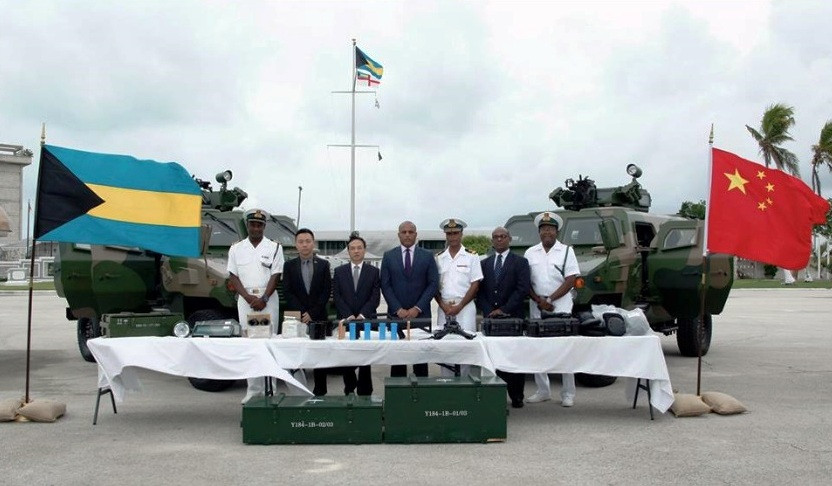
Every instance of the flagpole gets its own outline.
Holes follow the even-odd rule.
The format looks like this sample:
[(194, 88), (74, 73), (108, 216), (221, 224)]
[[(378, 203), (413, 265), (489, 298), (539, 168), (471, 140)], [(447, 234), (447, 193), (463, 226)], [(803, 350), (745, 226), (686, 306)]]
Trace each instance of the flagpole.
[[(31, 349), (32, 327), (33, 289), (33, 281), (35, 256), (36, 239), (33, 234), (31, 240), (30, 255), (28, 304), (27, 327), (26, 369), (25, 386), (25, 392), (24, 403), (29, 403), (30, 379), (30, 365)], [(41, 160), (46, 138), (45, 124), (43, 122), (41, 137)], [(38, 177), (36, 195), (40, 193), (40, 175), (43, 165), (39, 163), (38, 172)], [(38, 208), (36, 199), (36, 212)]]
[(703, 258), (708, 255), (709, 251), (708, 246), (708, 226), (709, 214), (711, 209), (710, 198), (710, 191), (712, 183), (713, 157), (713, 144), (714, 134), (713, 123), (710, 130), (709, 138), (708, 159), (706, 191), (706, 203), (705, 224), (703, 250)]
[[(349, 147), (351, 154), (351, 165), (350, 172), (351, 176), (350, 193), (350, 231), (355, 231), (355, 201), (356, 169), (355, 152), (356, 148), (372, 147), (378, 149), (379, 145), (372, 145), (356, 144), (355, 140), (356, 136), (355, 125), (355, 104), (356, 94), (369, 93), (375, 94), (375, 91), (356, 91), (357, 77), (357, 54), (356, 39), (352, 38), (353, 60), (351, 71), (352, 75), (352, 85), (351, 90), (339, 91), (331, 91), (335, 94), (351, 94), (351, 140), (350, 144), (328, 144), (327, 147)], [(380, 153), (379, 154), (379, 160), (381, 160)]]
[(301, 203), (301, 201), (302, 186), (300, 186), (299, 184), (298, 189), (298, 203), (297, 212), (296, 227), (299, 228), (300, 226)]
[(709, 282), (710, 264), (708, 242), (708, 219), (711, 208), (710, 199), (710, 193), (712, 184), (713, 158), (713, 148), (714, 132), (712, 123), (709, 138), (707, 179), (706, 202), (706, 209), (704, 229), (704, 235), (702, 265), (702, 279), (701, 277), (702, 288), (696, 336), (697, 340), (697, 376), (696, 395), (701, 397), (701, 377), (702, 355), (702, 342), (705, 323), (705, 303)]
[(351, 195), (350, 230), (351, 234), (355, 229), (355, 98), (356, 78), (357, 74), (356, 67), (356, 39), (352, 38), (352, 51), (353, 55), (352, 64), (352, 82), (351, 105), (351, 142), (350, 146), (351, 150)]

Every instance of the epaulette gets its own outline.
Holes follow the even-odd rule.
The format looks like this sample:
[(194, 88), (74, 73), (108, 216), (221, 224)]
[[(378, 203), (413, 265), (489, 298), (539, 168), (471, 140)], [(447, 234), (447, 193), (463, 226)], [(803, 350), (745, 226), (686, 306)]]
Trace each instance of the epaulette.
[(478, 253), (475, 251), (471, 249), (467, 248), (465, 248), (466, 252), (473, 255), (478, 256)]

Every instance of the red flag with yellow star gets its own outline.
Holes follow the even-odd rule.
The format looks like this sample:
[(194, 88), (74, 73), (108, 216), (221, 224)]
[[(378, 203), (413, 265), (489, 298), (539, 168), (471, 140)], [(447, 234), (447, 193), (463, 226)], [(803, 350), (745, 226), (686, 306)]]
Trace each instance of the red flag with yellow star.
[(801, 180), (778, 170), (770, 169), (722, 150), (712, 149), (713, 164), (708, 209), (708, 251), (714, 253), (726, 253), (788, 269), (801, 269), (807, 266), (811, 250), (811, 235), (813, 225), (825, 222), (830, 203), (816, 194)]

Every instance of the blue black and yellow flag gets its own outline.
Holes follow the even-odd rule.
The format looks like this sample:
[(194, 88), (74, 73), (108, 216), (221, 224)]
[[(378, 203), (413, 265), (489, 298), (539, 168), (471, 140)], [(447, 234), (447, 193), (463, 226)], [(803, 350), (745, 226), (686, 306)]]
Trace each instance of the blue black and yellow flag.
[(356, 46), (355, 48), (356, 70), (356, 81), (366, 83), (367, 86), (377, 86), (380, 84), (383, 73), (383, 67), (378, 63), (374, 61)]
[(183, 167), (176, 163), (161, 163), (127, 156), (86, 152), (44, 144), (41, 150), (35, 217), (34, 237), (39, 240), (137, 247), (168, 255), (185, 256), (198, 256), (201, 219), (201, 190)]

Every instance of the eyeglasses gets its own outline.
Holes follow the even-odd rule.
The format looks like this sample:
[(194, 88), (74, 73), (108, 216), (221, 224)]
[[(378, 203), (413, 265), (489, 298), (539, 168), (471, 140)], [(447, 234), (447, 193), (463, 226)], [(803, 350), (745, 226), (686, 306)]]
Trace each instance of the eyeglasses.
[(270, 323), (270, 319), (268, 318), (265, 318), (261, 319), (250, 319), (248, 320), (248, 324), (252, 326), (263, 325), (269, 325)]
[(492, 235), (492, 239), (504, 239), (509, 238), (509, 235), (503, 234), (499, 234), (497, 235)]

